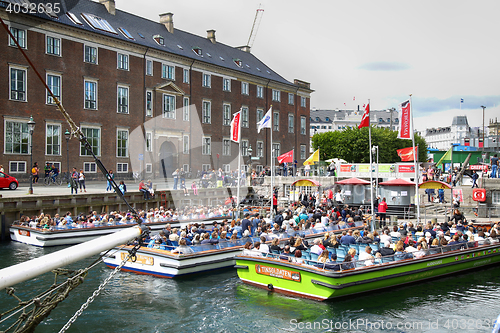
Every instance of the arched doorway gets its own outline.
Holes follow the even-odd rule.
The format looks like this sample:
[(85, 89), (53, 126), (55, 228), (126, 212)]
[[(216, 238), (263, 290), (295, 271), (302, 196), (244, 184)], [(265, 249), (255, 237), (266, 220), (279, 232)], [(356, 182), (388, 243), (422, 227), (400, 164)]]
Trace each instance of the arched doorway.
[(160, 174), (165, 178), (171, 178), (172, 173), (178, 168), (178, 161), (177, 150), (174, 144), (170, 141), (166, 141), (162, 143), (160, 149), (159, 164)]

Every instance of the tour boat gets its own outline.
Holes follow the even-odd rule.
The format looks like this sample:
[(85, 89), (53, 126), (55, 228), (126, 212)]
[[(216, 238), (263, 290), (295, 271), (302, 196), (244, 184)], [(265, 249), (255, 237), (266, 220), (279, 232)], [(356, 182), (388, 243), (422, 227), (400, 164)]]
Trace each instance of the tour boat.
[(489, 245), (477, 245), (477, 241), (428, 250), (428, 254), (420, 258), (397, 260), (393, 257), (381, 259), (380, 263), (376, 261), (371, 265), (366, 266), (358, 260), (353, 268), (341, 263), (329, 262), (325, 264), (307, 260), (302, 263), (290, 261), (285, 257), (277, 255), (269, 255), (265, 257), (250, 256), (242, 254), (236, 257), (236, 267), (238, 276), (244, 283), (291, 296), (307, 298), (319, 301), (386, 288), (456, 273), (498, 263), (500, 259), (500, 244), (496, 243)]
[[(222, 241), (217, 244), (209, 244), (188, 246), (194, 251), (190, 254), (183, 254), (171, 253), (176, 248), (173, 246), (164, 246), (164, 249), (156, 249), (142, 246), (137, 252), (137, 256), (123, 265), (122, 270), (139, 274), (143, 274), (166, 278), (171, 278), (218, 269), (233, 267), (235, 264), (235, 256), (242, 253), (243, 247), (247, 241), (255, 242), (260, 241), (258, 236), (251, 238), (244, 238), (233, 241)], [(103, 257), (103, 261), (108, 267), (113, 268), (119, 265), (128, 253), (131, 246), (115, 248)], [(305, 239), (309, 239), (323, 237), (326, 232), (341, 232), (335, 224), (321, 230), (312, 228), (298, 233)], [(284, 233), (275, 236), (282, 242), (287, 240), (291, 235)], [(362, 222), (357, 222), (356, 226), (350, 229), (357, 229), (362, 227)]]

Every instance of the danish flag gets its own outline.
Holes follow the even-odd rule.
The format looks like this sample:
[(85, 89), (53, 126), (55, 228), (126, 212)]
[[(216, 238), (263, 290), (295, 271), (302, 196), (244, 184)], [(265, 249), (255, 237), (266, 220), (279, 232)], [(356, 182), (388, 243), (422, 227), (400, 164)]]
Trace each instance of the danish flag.
[(370, 126), (369, 122), (370, 122), (369, 110), (370, 110), (369, 104), (367, 104), (365, 109), (365, 113), (363, 114), (361, 122), (358, 126), (358, 129), (360, 129), (364, 127), (368, 127)]

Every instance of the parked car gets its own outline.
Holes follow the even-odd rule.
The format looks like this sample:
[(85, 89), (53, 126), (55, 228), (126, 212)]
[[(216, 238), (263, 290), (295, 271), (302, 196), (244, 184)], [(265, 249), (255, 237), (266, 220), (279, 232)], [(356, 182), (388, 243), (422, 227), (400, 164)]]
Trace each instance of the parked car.
[(12, 190), (16, 190), (19, 185), (18, 181), (16, 178), (9, 175), (3, 172), (0, 172), (0, 188), (8, 188)]

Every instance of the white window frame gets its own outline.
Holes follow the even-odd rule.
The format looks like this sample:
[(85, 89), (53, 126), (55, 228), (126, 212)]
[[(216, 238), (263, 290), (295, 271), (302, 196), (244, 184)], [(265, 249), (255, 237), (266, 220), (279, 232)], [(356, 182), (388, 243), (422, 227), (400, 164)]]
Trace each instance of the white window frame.
[(153, 146), (152, 148), (153, 142), (153, 133), (151, 132), (146, 132), (145, 145), (145, 151), (148, 152), (152, 152), (153, 150)]
[(145, 172), (149, 174), (153, 173), (153, 167), (152, 163), (146, 163), (145, 166)]
[[(129, 114), (130, 107), (129, 100), (130, 94), (130, 90), (128, 86), (121, 85), (117, 85), (117, 113), (124, 114)], [(121, 91), (122, 91), (126, 92), (125, 101), (126, 101), (126, 105), (120, 105), (120, 102), (123, 97), (119, 95)]]
[[(47, 124), (46, 122), (45, 135), (45, 155), (54, 156), (61, 156), (62, 152), (62, 128), (61, 123), (52, 123), (48, 122)], [(59, 150), (59, 154), (49, 153), (48, 149), (49, 145), (48, 140), (49, 126), (58, 127), (59, 131), (58, 140), (57, 138), (58, 142), (54, 144), (53, 142), (51, 145), (52, 147), (57, 146), (58, 146)]]
[(280, 90), (272, 89), (272, 101), (279, 102), (281, 102), (281, 92)]
[(495, 205), (500, 205), (500, 191), (492, 191), (492, 204)]
[[(47, 72), (46, 75), (46, 83), (49, 88), (51, 88), (53, 94), (57, 97), (60, 102), (62, 102), (62, 75), (58, 73), (52, 72)], [(60, 78), (59, 79), (58, 94), (54, 93), (54, 89), (53, 88), (54, 86), (49, 83), (49, 76), (56, 77)], [(46, 91), (46, 104), (49, 105), (54, 105), (55, 103), (51, 95), (49, 93), (47, 89)]]
[(300, 147), (300, 159), (306, 159), (306, 154), (307, 148), (305, 144), (301, 144)]
[(292, 93), (288, 93), (288, 104), (290, 105), (294, 105), (294, 94)]
[[(45, 38), (46, 48), (45, 48), (47, 56), (48, 55), (61, 57), (62, 55), (62, 39), (58, 37), (56, 37), (52, 35), (45, 35), (46, 36)], [(54, 42), (57, 41), (58, 41), (58, 46), (57, 44), (58, 52), (52, 52), (54, 53), (49, 52), (49, 38), (51, 38)], [(55, 51), (56, 48), (53, 44), (52, 46)]]
[(280, 143), (273, 143), (272, 146), (273, 156), (274, 154), (273, 158), (278, 158), (276, 157), (280, 156), (281, 147)]
[[(4, 133), (3, 137), (4, 141), (4, 154), (7, 155), (29, 155), (30, 153), (31, 139), (27, 125), (29, 119), (20, 119), (4, 118)], [(7, 132), (7, 122), (10, 122), (17, 123), (21, 124), (21, 137), (20, 141), (16, 143), (20, 145), (20, 151), (18, 152), (11, 151), (7, 151), (7, 142), (6, 138)], [(26, 140), (27, 138), (26, 149), (26, 153), (23, 153), (22, 143), (23, 141), (23, 135)], [(23, 124), (25, 124), (26, 133), (22, 131)], [(14, 145), (14, 142), (11, 143)]]
[(288, 115), (288, 133), (294, 133), (295, 126), (294, 121), (295, 121), (294, 116), (294, 114), (290, 113)]
[(207, 100), (203, 100), (202, 103), (202, 123), (205, 124), (211, 124), (211, 101)]
[[(27, 74), (28, 74), (27, 67), (23, 66), (13, 65), (9, 65), (9, 100), (14, 101), (23, 102), (27, 102), (27, 79), (28, 81)], [(20, 99), (16, 99), (12, 98), (12, 92), (13, 94), (12, 85), (12, 72), (13, 68), (15, 70), (24, 72), (23, 88), (24, 98)], [(16, 91), (16, 95), (19, 95), (19, 91), (17, 89)], [(17, 80), (17, 76), (16, 74), (16, 78)]]
[(248, 155), (249, 141), (250, 140), (241, 140), (241, 154), (244, 160), (245, 160)]
[[(16, 26), (12, 26), (12, 24), (9, 28), (9, 31), (16, 37), (19, 44), (23, 49), (27, 49), (27, 30)], [(8, 45), (12, 47), (17, 47), (15, 43), (12, 38), (8, 34)], [(23, 32), (22, 44), (19, 40), (19, 36), (18, 33), (21, 32)], [(18, 32), (15, 32), (11, 29), (14, 29)], [(17, 37), (16, 35), (17, 33)]]
[(51, 166), (54, 165), (61, 173), (62, 164), (61, 162), (53, 161), (46, 161), (47, 164), (48, 162)]
[(184, 164), (183, 163), (182, 168), (186, 173), (189, 172), (189, 164)]
[(170, 64), (162, 63), (162, 78), (170, 80), (175, 81), (175, 66)]
[(263, 99), (264, 97), (264, 87), (259, 85), (257, 85), (256, 93), (256, 97), (259, 98)]
[(190, 149), (189, 140), (190, 140), (189, 135), (185, 134), (183, 136), (183, 154), (188, 155), (190, 153)]
[[(99, 56), (97, 55), (99, 54), (98, 47), (93, 45), (88, 44), (84, 44), (84, 56), (83, 58), (85, 63), (93, 64), (98, 65)], [(87, 61), (86, 55), (87, 51), (86, 53), (87, 48), (91, 49), (95, 49), (95, 61), (90, 61), (93, 59), (89, 59), (89, 61)]]
[(209, 164), (202, 164), (202, 171), (210, 171), (211, 169), (211, 165)]
[(223, 126), (230, 126), (231, 122), (231, 104), (229, 103), (223, 103)]
[[(152, 90), (148, 89), (146, 91), (146, 99), (145, 97), (146, 103), (145, 107), (146, 109), (146, 115), (147, 117), (151, 117), (153, 116), (154, 100), (154, 95)], [(150, 99), (149, 101), (148, 95), (150, 95)]]
[(206, 88), (211, 88), (211, 74), (207, 73), (202, 73), (202, 86)]
[(272, 123), (273, 127), (273, 131), (279, 132), (279, 111), (275, 111), (277, 112), (273, 112), (273, 118)]
[(264, 116), (264, 109), (258, 108), (257, 107), (256, 113), (257, 123), (256, 127), (258, 128), (259, 127), (259, 123), (262, 119)]
[(244, 128), (249, 128), (249, 108), (246, 106), (242, 106), (241, 111), (241, 127)]
[(228, 173), (231, 172), (231, 165), (229, 164), (224, 164), (223, 163), (222, 168), (224, 171), (224, 172)]
[(85, 173), (97, 173), (97, 164), (94, 162), (84, 162), (83, 165), (83, 169)]
[[(84, 109), (91, 110), (98, 110), (98, 81), (94, 79), (84, 78)], [(87, 82), (95, 84), (95, 89), (94, 93), (95, 97), (94, 104), (95, 102), (95, 106), (94, 108), (90, 107), (87, 107), (86, 90), (86, 84)], [(93, 101), (89, 99), (90, 103), (91, 102)]]
[(301, 97), (301, 107), (306, 107), (307, 103), (306, 105), (306, 98), (305, 97)]
[(190, 98), (188, 97), (183, 97), (183, 121), (190, 121)]
[(259, 173), (263, 171), (263, 165), (256, 165), (255, 168), (257, 173)]
[(257, 141), (256, 144), (256, 157), (260, 157), (258, 158), (264, 157), (264, 142), (262, 141)]
[(117, 52), (117, 69), (122, 70), (129, 71), (129, 56), (128, 54), (120, 53)]
[(223, 138), (222, 145), (222, 155), (225, 156), (231, 156), (231, 139), (227, 138)]
[[(128, 129), (121, 128), (117, 128), (116, 133), (116, 157), (121, 158), (128, 158), (129, 156), (129, 154), (130, 138)], [(120, 147), (119, 144), (119, 135), (120, 131), (122, 133), (126, 133), (127, 138), (126, 139), (126, 147)], [(119, 155), (120, 150), (125, 150), (125, 155)]]
[[(176, 119), (176, 97), (177, 96), (164, 93), (163, 92), (162, 99), (162, 103), (163, 105), (162, 110), (162, 114), (163, 118)], [(165, 103), (167, 99), (171, 101), (173, 101), (173, 103)], [(168, 111), (167, 109), (167, 105), (171, 105), (170, 109)]]
[(244, 81), (242, 81), (241, 84), (241, 94), (245, 95), (249, 95), (249, 83)]
[[(27, 162), (25, 161), (9, 161), (9, 174), (23, 174), (27, 172)], [(19, 166), (22, 165), (23, 165), (24, 170), (20, 170)], [(17, 170), (13, 171), (14, 168), (11, 166), (16, 165), (15, 169)]]
[(184, 68), (183, 71), (183, 83), (189, 84), (190, 83), (189, 76), (189, 69)]
[(231, 92), (231, 79), (229, 78), (224, 78), (223, 76), (223, 91), (227, 92)]
[(153, 76), (154, 70), (153, 71), (154, 63), (152, 59), (147, 59), (146, 62), (146, 75), (149, 76)]
[(202, 155), (211, 155), (211, 137), (209, 136), (203, 136), (202, 139)]
[[(302, 135), (306, 135), (307, 131), (306, 130), (307, 125), (307, 121), (305, 116), (301, 116), (300, 121), (300, 134)], [(340, 130), (340, 125), (339, 128)]]
[[(100, 156), (102, 151), (101, 147), (102, 143), (102, 128), (99, 126), (85, 125), (81, 125), (80, 128), (82, 132), (87, 129), (98, 130), (99, 134), (98, 139), (98, 145), (97, 147), (98, 151), (97, 153), (93, 152), (96, 156)], [(92, 155), (87, 152), (82, 143), (80, 143), (80, 151), (79, 153), (81, 157), (92, 156)], [(87, 139), (88, 141), (88, 137), (87, 133), (84, 133)], [(82, 150), (86, 152), (82, 156)]]
[(116, 173), (128, 173), (128, 163), (118, 162), (116, 165)]

